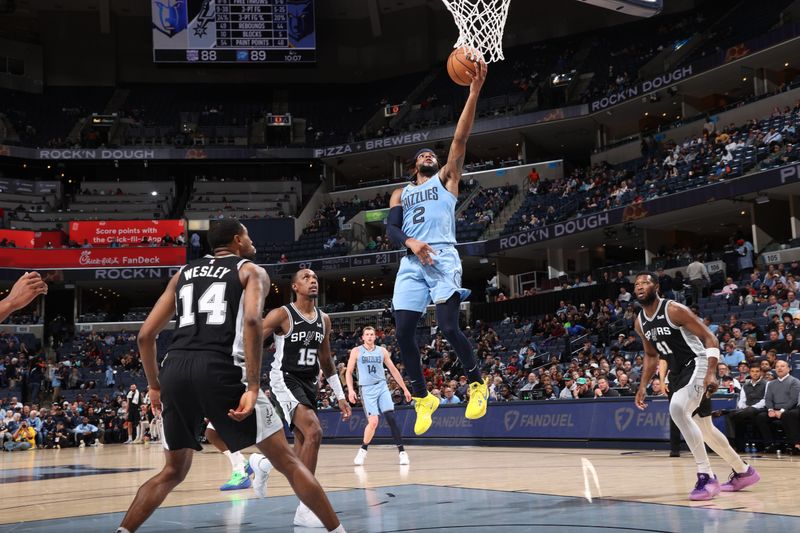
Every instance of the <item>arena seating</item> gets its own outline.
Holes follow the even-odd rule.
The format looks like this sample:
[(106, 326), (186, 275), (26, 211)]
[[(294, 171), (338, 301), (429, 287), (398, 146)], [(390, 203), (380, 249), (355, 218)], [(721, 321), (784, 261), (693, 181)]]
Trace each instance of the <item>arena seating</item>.
[[(725, 137), (716, 136), (708, 139), (690, 139), (677, 146), (670, 147), (668, 152), (675, 162), (670, 164), (664, 159), (638, 159), (612, 167), (605, 164), (577, 170), (573, 174), (553, 183), (542, 183), (537, 187), (530, 189), (522, 206), (506, 223), (502, 234), (512, 233), (536, 225), (523, 221), (522, 217), (534, 215), (542, 225), (629, 204), (633, 201), (653, 198), (690, 189), (723, 179), (735, 178), (750, 172), (800, 159), (800, 149), (791, 141), (796, 139), (796, 131), (800, 125), (800, 108), (784, 110), (769, 117), (733, 128), (725, 128)], [(763, 140), (767, 132), (774, 129), (778, 133), (783, 132), (783, 140), (779, 143), (765, 144)]]
[(79, 120), (87, 117), (92, 113), (101, 113), (113, 92), (113, 87), (60, 87), (48, 86), (42, 94), (36, 94), (0, 89), (0, 112), (10, 120), (18, 136), (16, 141), (12, 136), (3, 141), (8, 144), (19, 144), (41, 148), (52, 147), (66, 147), (76, 145), (78, 139), (68, 142), (67, 138)]
[(746, 1), (738, 1), (724, 16), (708, 21), (712, 22), (704, 36), (704, 43), (683, 61), (685, 65), (710, 54), (723, 52), (730, 47), (739, 44), (752, 38), (763, 34), (774, 27), (788, 21), (789, 17), (782, 17), (782, 12), (791, 4), (791, 0), (777, 0), (762, 5)]

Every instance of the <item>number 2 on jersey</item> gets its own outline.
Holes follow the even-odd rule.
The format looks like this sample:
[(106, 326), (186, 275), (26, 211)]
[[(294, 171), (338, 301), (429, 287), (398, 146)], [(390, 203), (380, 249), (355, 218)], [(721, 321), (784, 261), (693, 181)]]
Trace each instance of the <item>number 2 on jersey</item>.
[(414, 209), (413, 214), (412, 223), (417, 224), (423, 223), (425, 220), (424, 216), (425, 212), (425, 206), (419, 206)]
[[(227, 301), (225, 301), (226, 282), (214, 282), (203, 293), (198, 300), (198, 312), (206, 314), (206, 325), (220, 325), (225, 323), (227, 308)], [(190, 283), (181, 287), (179, 291), (179, 296), (181, 303), (182, 312), (179, 318), (179, 322), (178, 327), (184, 327), (195, 323), (195, 314), (193, 310), (194, 300), (193, 301), (194, 288), (194, 284)]]

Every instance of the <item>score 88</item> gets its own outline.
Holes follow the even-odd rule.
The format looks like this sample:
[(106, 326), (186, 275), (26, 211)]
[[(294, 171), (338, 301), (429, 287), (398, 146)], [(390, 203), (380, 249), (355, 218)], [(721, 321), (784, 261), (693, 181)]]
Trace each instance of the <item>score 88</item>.
[(215, 50), (201, 50), (200, 53), (200, 60), (203, 61), (216, 61), (217, 59), (217, 55)]

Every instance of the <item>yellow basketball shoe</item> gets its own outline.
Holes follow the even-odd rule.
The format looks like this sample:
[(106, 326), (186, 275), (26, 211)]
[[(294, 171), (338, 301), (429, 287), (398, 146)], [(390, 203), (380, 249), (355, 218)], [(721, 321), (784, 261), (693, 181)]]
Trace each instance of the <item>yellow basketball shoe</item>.
[(487, 381), (470, 383), (470, 398), (466, 409), (465, 416), (468, 419), (476, 419), (480, 418), (486, 414), (489, 395)]
[(439, 407), (440, 399), (430, 393), (428, 393), (424, 398), (412, 397), (415, 403), (416, 419), (414, 429), (416, 435), (422, 435), (429, 429), (432, 423), (432, 413)]

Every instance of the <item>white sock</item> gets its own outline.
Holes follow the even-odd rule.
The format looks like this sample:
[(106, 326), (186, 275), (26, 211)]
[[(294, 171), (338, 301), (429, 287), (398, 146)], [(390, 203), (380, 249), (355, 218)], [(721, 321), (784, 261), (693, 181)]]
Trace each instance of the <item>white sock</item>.
[(266, 473), (270, 471), (272, 466), (270, 462), (267, 458), (262, 456), (258, 463), (258, 467), (261, 471)]
[(329, 533), (346, 533), (346, 531), (344, 528), (342, 524), (341, 523), (338, 527), (333, 530), (332, 531), (331, 529)]
[(115, 533), (129, 533), (131, 532), (127, 529), (122, 527), (118, 527)]
[(229, 456), (228, 457), (232, 465), (233, 471), (244, 472), (245, 468), (246, 460), (240, 451), (234, 452), (228, 452)]

